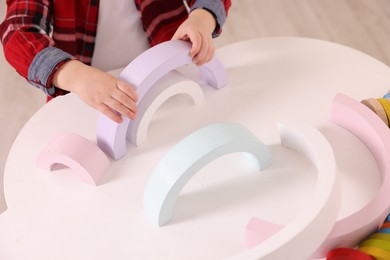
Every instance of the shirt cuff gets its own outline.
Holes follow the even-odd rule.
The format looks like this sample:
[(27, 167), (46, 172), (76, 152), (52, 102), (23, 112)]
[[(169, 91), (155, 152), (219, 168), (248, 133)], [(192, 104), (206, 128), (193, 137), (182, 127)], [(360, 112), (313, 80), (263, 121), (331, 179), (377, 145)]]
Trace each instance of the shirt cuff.
[[(74, 59), (73, 56), (55, 47), (47, 47), (40, 51), (34, 58), (29, 68), (28, 73), (28, 79), (29, 83), (45, 92), (46, 95), (53, 97), (63, 93), (65, 91), (61, 91), (52, 84), (52, 79), (54, 74), (62, 64), (69, 60)], [(62, 93), (56, 93), (60, 91)]]
[(226, 12), (223, 4), (221, 0), (197, 0), (192, 6), (190, 11), (192, 11), (196, 9), (204, 9), (208, 11), (216, 18), (217, 25), (212, 35), (214, 38), (218, 36), (221, 32), (222, 27), (226, 20)]

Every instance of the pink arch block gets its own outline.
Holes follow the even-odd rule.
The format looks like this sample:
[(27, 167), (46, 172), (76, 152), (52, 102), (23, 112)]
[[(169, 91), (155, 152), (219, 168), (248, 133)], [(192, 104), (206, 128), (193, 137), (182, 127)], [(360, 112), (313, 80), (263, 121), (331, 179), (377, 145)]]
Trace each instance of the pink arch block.
[(378, 116), (366, 106), (355, 100), (342, 94), (337, 94), (334, 99), (332, 109), (332, 121), (348, 130), (360, 138), (363, 143), (366, 144), (373, 155), (377, 163), (382, 176), (382, 184), (378, 192), (366, 206), (353, 214), (337, 221), (326, 241), (316, 253), (313, 257), (324, 257), (329, 250), (338, 247), (354, 247), (363, 239), (376, 230), (383, 222), (390, 211), (390, 201), (387, 199), (390, 198), (390, 132), (388, 128)]
[[(138, 103), (142, 103), (146, 93), (152, 88), (154, 84), (170, 71), (188, 64), (192, 64), (192, 60), (189, 54), (191, 44), (184, 41), (174, 40), (159, 44), (141, 54), (128, 65), (120, 74), (119, 78), (129, 83), (136, 88), (139, 100)], [(124, 118), (120, 124), (114, 122), (102, 114), (99, 118), (97, 128), (97, 142), (99, 147), (108, 155), (117, 160), (126, 154), (126, 133), (131, 122), (128, 118)], [(218, 90), (227, 84), (227, 74), (221, 62), (215, 56), (211, 61), (199, 67), (201, 79)]]
[(68, 132), (56, 134), (38, 155), (36, 159), (36, 163), (39, 168), (46, 170), (51, 171), (56, 164), (61, 164), (70, 168), (85, 182), (96, 186), (104, 176), (110, 165), (110, 162), (104, 152), (100, 150), (98, 146), (82, 136)]

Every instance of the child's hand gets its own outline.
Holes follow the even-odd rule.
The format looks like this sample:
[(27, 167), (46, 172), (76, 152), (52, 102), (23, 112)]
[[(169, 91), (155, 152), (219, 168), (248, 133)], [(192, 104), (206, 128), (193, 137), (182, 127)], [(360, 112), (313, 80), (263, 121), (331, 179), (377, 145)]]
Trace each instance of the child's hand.
[(114, 121), (118, 123), (122, 121), (121, 117), (118, 113), (126, 116), (131, 119), (135, 119), (135, 114), (137, 110), (137, 95), (133, 88), (125, 82), (119, 80), (113, 76), (107, 73), (86, 65), (76, 60), (71, 60), (64, 64), (55, 74), (53, 80), (54, 85), (60, 88), (76, 93), (82, 100), (93, 108), (101, 112)]
[(190, 51), (190, 55), (197, 66), (201, 65), (211, 60), (213, 56), (215, 51), (212, 39), (212, 34), (215, 29), (216, 25), (215, 19), (211, 13), (206, 10), (202, 9), (195, 9), (190, 13), (188, 18), (179, 27), (172, 38), (173, 39), (189, 40), (192, 44), (192, 47)]

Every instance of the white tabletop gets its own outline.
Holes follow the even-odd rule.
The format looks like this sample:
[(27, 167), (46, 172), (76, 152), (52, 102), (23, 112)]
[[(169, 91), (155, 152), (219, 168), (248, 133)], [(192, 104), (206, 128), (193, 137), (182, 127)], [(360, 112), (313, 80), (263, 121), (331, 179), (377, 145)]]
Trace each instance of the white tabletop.
[[(281, 146), (275, 123), (287, 116), (303, 120), (319, 129), (331, 143), (336, 156), (342, 187), (342, 206), (339, 218), (349, 215), (364, 206), (375, 193), (380, 184), (380, 177), (375, 160), (364, 144), (355, 136), (329, 121), (331, 104), (336, 93), (343, 93), (357, 100), (381, 97), (390, 89), (390, 69), (380, 62), (356, 50), (329, 42), (300, 38), (267, 38), (236, 43), (219, 49), (216, 54), (228, 71), (229, 85), (219, 91), (204, 85), (205, 101), (196, 107), (185, 97), (179, 96), (172, 98), (159, 109), (149, 129), (148, 142), (137, 148), (128, 142), (128, 153), (121, 160), (113, 162), (101, 185), (96, 187), (83, 183), (66, 167), (50, 173), (36, 168), (35, 157), (53, 135), (62, 131), (70, 131), (81, 135), (95, 142), (98, 113), (83, 103), (73, 94), (54, 99), (37, 112), (21, 130), (9, 154), (4, 175), (4, 189), (8, 210), (0, 215), (0, 260), (48, 259), (64, 260), (69, 259), (216, 259), (234, 255), (244, 250), (244, 228), (250, 218), (255, 216), (285, 224), (304, 207), (313, 191), (317, 170), (307, 158)], [(197, 129), (212, 123), (227, 121), (240, 123), (249, 129), (270, 148), (273, 156), (273, 165), (260, 173), (244, 163), (239, 153), (224, 156), (208, 165), (193, 177), (181, 193), (176, 206), (173, 221), (159, 229), (148, 221), (142, 208), (143, 192), (148, 179), (161, 158), (180, 140)], [(188, 66), (180, 70), (196, 80), (196, 67)]]

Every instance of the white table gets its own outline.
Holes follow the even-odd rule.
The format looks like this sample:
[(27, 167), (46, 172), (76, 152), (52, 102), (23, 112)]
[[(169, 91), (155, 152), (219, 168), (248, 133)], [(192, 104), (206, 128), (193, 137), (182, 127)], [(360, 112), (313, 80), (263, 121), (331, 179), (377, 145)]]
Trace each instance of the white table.
[[(339, 218), (349, 215), (364, 206), (375, 193), (381, 182), (376, 162), (364, 144), (352, 134), (328, 121), (333, 98), (338, 91), (359, 100), (371, 97), (382, 97), (390, 88), (390, 69), (378, 61), (358, 51), (336, 44), (317, 40), (300, 38), (267, 38), (236, 43), (219, 49), (216, 54), (225, 66), (229, 76), (229, 85), (220, 91), (204, 86), (205, 100), (201, 105), (194, 106), (184, 97), (178, 96), (170, 100), (160, 108), (149, 128), (149, 138), (146, 144), (138, 148), (128, 143), (128, 153), (119, 161), (113, 162), (102, 184), (96, 187), (85, 184), (66, 167), (50, 173), (36, 168), (35, 157), (53, 135), (62, 131), (75, 132), (95, 142), (97, 113), (79, 100), (77, 96), (70, 94), (51, 101), (36, 113), (21, 130), (9, 154), (4, 175), (4, 189), (8, 210), (0, 215), (0, 260), (45, 259), (94, 259), (217, 259), (236, 254), (244, 250), (244, 228), (250, 218), (255, 216), (285, 224), (305, 206), (316, 182), (316, 168), (303, 156), (281, 146), (276, 127), (277, 121), (286, 116), (301, 119), (319, 129), (331, 143), (336, 155), (342, 186), (342, 207)], [(265, 171), (257, 172), (252, 167), (237, 162), (243, 159), (239, 153), (222, 157), (202, 169), (185, 187), (180, 195), (172, 222), (158, 229), (147, 220), (142, 207), (143, 192), (148, 178), (162, 157), (180, 140), (197, 129), (212, 123), (225, 121), (236, 122), (244, 125), (269, 147), (273, 155), (273, 165)], [(180, 70), (196, 80), (196, 69), (191, 66)]]

